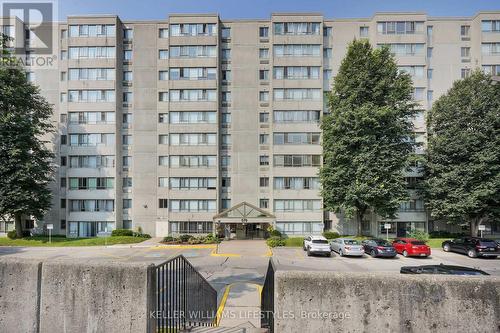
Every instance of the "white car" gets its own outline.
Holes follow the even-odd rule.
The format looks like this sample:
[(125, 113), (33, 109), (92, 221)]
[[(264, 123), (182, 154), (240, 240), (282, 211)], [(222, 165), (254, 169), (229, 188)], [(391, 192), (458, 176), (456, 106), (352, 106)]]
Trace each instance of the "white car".
[(308, 236), (304, 238), (303, 247), (303, 251), (307, 251), (307, 255), (310, 256), (313, 254), (321, 254), (325, 255), (329, 257), (331, 256), (331, 251), (329, 243), (328, 245), (328, 241), (325, 237), (321, 236)]
[(331, 241), (330, 246), (332, 251), (339, 253), (340, 256), (364, 256), (364, 249), (360, 242), (356, 240), (352, 239), (342, 238), (338, 238)]

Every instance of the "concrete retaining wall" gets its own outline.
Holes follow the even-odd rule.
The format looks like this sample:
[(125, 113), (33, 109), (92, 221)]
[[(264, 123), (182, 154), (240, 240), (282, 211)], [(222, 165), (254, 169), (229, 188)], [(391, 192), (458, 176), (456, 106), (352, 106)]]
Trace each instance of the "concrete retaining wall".
[(500, 332), (500, 277), (490, 277), (413, 276), (396, 274), (314, 272), (278, 271), (275, 276), (275, 332), (456, 332)]
[(96, 333), (101, 332), (147, 332), (148, 318), (148, 293), (152, 292), (148, 280), (148, 264), (142, 264), (102, 262), (104, 263), (56, 261), (46, 262), (8, 259), (1, 259), (0, 264), (0, 332), (45, 332), (50, 333), (65, 332), (69, 333), (88, 332)]

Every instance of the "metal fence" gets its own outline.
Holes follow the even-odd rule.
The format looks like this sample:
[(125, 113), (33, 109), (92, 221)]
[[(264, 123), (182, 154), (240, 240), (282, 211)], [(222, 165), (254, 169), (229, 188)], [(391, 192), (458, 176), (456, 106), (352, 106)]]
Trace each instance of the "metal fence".
[(272, 258), (269, 261), (268, 267), (264, 284), (261, 295), (261, 327), (268, 329), (270, 333), (274, 333), (274, 279), (275, 267)]
[(177, 332), (193, 326), (214, 326), (217, 309), (217, 292), (189, 262), (184, 256), (180, 255), (152, 268), (152, 278), (151, 282), (155, 289), (153, 295), (156, 296), (155, 309), (151, 317), (150, 332), (159, 332), (164, 333)]

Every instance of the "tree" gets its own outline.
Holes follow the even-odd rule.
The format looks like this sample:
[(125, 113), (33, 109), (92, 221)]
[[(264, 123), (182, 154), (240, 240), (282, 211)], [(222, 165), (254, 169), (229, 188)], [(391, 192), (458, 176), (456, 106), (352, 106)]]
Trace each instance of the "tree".
[[(47, 185), (52, 181), (53, 169), (52, 163), (54, 156), (41, 138), (51, 132), (53, 128), (51, 123), (52, 107), (40, 94), (38, 87), (28, 82), (23, 68), (11, 62), (1, 62), (0, 67), (0, 216), (9, 216), (14, 217), (17, 237), (22, 237), (22, 216), (33, 216), (40, 220), (51, 206), (51, 193)], [(3, 58), (12, 56), (5, 53), (4, 46), (7, 40), (3, 35), (0, 43)]]
[(471, 236), (477, 236), (479, 225), (490, 219), (498, 218), (500, 211), (500, 84), (493, 82), (491, 78), (478, 70), (469, 77), (455, 82), (450, 90), (436, 101), (428, 115), (427, 124), (428, 138), (427, 161), (425, 167), (425, 194), (428, 200), (428, 207), (433, 218), (444, 220), (450, 223), (469, 222)]
[(398, 210), (400, 203), (408, 198), (403, 172), (408, 166), (413, 147), (411, 118), (416, 113), (416, 105), (412, 98), (413, 85), (408, 74), (400, 73), (393, 57), (387, 48), (373, 49), (368, 41), (358, 41), (354, 40), (349, 46), (333, 84), (328, 103), (331, 113), (323, 118), (321, 126), (323, 133), (323, 166), (320, 173), (324, 203), (327, 210), (337, 212), (343, 211), (348, 218), (356, 215), (358, 223), (358, 234), (361, 234), (361, 227), (365, 213), (370, 210), (385, 218), (393, 218)]

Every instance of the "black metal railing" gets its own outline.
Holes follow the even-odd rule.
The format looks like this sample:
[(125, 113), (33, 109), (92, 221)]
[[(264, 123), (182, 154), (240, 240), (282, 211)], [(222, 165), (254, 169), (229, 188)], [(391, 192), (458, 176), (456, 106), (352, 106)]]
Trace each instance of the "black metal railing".
[(264, 284), (261, 295), (261, 327), (268, 329), (270, 333), (274, 332), (274, 283), (275, 267), (272, 258), (270, 258), (266, 275)]
[(189, 327), (198, 326), (214, 326), (216, 317), (217, 307), (217, 292), (206, 280), (189, 262), (184, 256), (180, 255), (151, 268), (152, 280), (151, 282), (155, 289), (152, 296), (156, 297), (156, 301), (152, 305), (156, 310), (152, 312), (150, 327), (150, 332), (159, 332), (163, 333), (178, 332)]

